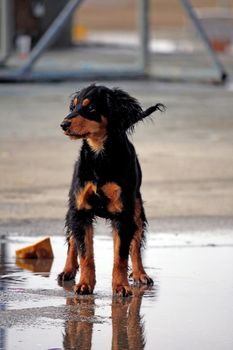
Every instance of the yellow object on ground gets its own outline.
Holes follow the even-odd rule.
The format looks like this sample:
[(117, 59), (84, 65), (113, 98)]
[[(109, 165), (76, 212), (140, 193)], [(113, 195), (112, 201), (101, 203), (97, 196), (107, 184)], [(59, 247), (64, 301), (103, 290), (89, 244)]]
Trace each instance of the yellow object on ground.
[(22, 259), (31, 259), (29, 258), (36, 259), (53, 259), (54, 256), (53, 253), (51, 244), (49, 236), (31, 245), (18, 250), (16, 250), (16, 257)]
[(42, 273), (43, 276), (47, 277), (47, 274), (45, 275), (44, 273), (50, 273), (52, 267), (53, 261), (53, 259), (24, 259), (16, 258), (16, 264), (19, 268), (30, 271), (34, 273)]

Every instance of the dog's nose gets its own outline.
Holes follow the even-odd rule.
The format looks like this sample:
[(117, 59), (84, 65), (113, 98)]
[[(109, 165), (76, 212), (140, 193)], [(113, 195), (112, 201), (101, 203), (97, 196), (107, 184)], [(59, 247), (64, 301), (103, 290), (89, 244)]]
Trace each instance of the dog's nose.
[(61, 128), (65, 131), (68, 131), (66, 130), (70, 127), (71, 123), (70, 121), (66, 120), (64, 121), (60, 124)]

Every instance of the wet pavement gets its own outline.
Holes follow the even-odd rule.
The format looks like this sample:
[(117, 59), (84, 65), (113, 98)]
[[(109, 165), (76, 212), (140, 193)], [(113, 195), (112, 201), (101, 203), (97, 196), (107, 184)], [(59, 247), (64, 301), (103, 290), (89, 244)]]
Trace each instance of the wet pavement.
[(148, 273), (154, 280), (154, 287), (134, 287), (134, 296), (130, 298), (112, 297), (111, 287), (112, 251), (112, 240), (110, 235), (102, 235), (98, 233), (95, 237), (95, 251), (97, 274), (97, 282), (94, 295), (77, 297), (73, 294), (71, 281), (62, 286), (57, 285), (56, 277), (63, 267), (66, 251), (63, 237), (55, 236), (51, 238), (55, 256), (54, 260), (15, 260), (15, 250), (37, 241), (39, 237), (27, 236), (10, 236), (1, 238), (0, 303), (1, 314), (0, 321), (0, 350), (23, 349), (120, 349), (180, 349), (229, 350), (233, 348), (233, 239), (232, 231), (219, 228), (213, 232), (179, 233), (150, 232), (148, 239), (147, 248), (144, 253), (144, 262)]

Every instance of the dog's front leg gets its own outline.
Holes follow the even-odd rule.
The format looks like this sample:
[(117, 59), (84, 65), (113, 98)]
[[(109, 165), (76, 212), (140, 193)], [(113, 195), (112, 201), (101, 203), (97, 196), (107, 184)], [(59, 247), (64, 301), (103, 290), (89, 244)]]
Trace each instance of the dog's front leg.
[(78, 245), (78, 249), (80, 268), (80, 278), (79, 283), (74, 286), (75, 293), (83, 295), (84, 294), (92, 294), (93, 292), (96, 281), (95, 276), (94, 250), (93, 249), (93, 225), (88, 225), (83, 228), (83, 238), (81, 235), (77, 235), (76, 237)]
[(67, 281), (71, 280), (75, 278), (78, 267), (77, 256), (77, 245), (76, 240), (73, 234), (71, 233), (69, 233), (68, 242), (68, 251), (65, 266), (63, 270), (58, 276), (58, 281), (60, 282)]
[(129, 296), (132, 294), (132, 290), (128, 282), (128, 263), (129, 249), (131, 241), (133, 236), (134, 228), (134, 222), (128, 221), (123, 220), (123, 221), (119, 220), (118, 222), (113, 225), (114, 252), (114, 261), (112, 277), (112, 283), (113, 293), (117, 295), (124, 296)]

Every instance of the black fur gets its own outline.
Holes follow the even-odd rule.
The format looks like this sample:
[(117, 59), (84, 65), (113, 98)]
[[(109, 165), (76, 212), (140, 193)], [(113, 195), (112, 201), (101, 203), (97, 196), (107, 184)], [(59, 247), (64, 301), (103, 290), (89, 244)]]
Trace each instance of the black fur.
[[(69, 194), (69, 207), (66, 219), (67, 235), (73, 234), (77, 240), (78, 248), (83, 256), (85, 253), (85, 229), (99, 216), (111, 221), (112, 227), (116, 229), (119, 234), (121, 243), (120, 248), (120, 259), (128, 259), (130, 244), (137, 228), (137, 224), (134, 217), (135, 213), (135, 204), (137, 200), (141, 205), (141, 211), (140, 216), (142, 220), (144, 232), (147, 223), (140, 191), (142, 176), (140, 165), (133, 145), (128, 138), (127, 133), (133, 132), (135, 124), (147, 117), (156, 110), (163, 111), (165, 107), (161, 104), (157, 104), (144, 111), (137, 100), (124, 91), (118, 88), (110, 89), (104, 86), (91, 85), (86, 88), (75, 93), (72, 97), (70, 105), (70, 113), (64, 120), (69, 123), (80, 116), (89, 122), (101, 123), (102, 117), (107, 120), (106, 133), (104, 140), (102, 149), (97, 151), (93, 150), (88, 141), (88, 136), (84, 137), (79, 157), (75, 164), (73, 178)], [(113, 183), (118, 185), (121, 190), (122, 211), (118, 212), (110, 212), (107, 208), (109, 203), (109, 199), (101, 189), (106, 183)], [(89, 209), (77, 209), (76, 196), (88, 181), (92, 183), (97, 187), (96, 193), (92, 193), (88, 198)], [(63, 128), (69, 136), (74, 136), (74, 131), (73, 133), (62, 124)], [(88, 106), (83, 105), (84, 99), (88, 99)], [(90, 133), (84, 133), (86, 136)], [(80, 134), (83, 134), (81, 129)]]

